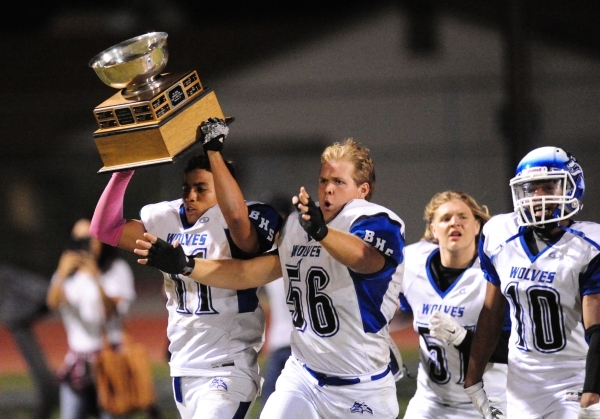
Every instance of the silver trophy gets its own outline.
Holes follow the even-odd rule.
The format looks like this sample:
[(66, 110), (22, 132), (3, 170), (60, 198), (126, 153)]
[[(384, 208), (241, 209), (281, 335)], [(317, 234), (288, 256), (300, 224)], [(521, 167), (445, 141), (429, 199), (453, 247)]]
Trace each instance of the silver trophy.
[(195, 143), (196, 128), (203, 121), (211, 117), (225, 118), (213, 90), (203, 88), (196, 70), (176, 74), (162, 73), (168, 61), (167, 32), (152, 32), (122, 42), (98, 54), (90, 60), (89, 65), (106, 85), (120, 90), (93, 110), (99, 128), (94, 133), (94, 138), (104, 164), (99, 173), (173, 162), (175, 157)]

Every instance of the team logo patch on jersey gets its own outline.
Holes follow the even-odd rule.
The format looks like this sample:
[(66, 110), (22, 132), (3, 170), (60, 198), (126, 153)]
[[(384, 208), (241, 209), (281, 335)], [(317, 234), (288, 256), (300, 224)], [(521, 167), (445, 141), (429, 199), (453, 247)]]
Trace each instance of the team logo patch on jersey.
[(228, 389), (227, 385), (226, 384), (223, 379), (219, 378), (214, 378), (209, 385), (209, 388), (222, 389), (227, 391)]
[(364, 402), (359, 402), (355, 401), (353, 406), (350, 408), (350, 412), (353, 413), (358, 413), (362, 414), (367, 413), (373, 415), (373, 410)]
[(565, 391), (565, 393), (564, 400), (567, 401), (580, 402), (582, 393), (575, 391)]
[(201, 223), (206, 223), (211, 219), (208, 217), (201, 217), (198, 221)]

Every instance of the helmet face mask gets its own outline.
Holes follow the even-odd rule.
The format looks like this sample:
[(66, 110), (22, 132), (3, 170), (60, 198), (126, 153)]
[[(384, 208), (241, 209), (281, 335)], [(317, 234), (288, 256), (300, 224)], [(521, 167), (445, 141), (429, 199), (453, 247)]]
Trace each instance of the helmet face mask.
[(541, 226), (570, 218), (582, 209), (584, 190), (583, 172), (574, 157), (559, 148), (553, 147), (543, 147), (534, 150), (526, 155), (518, 165), (516, 176), (510, 180), (514, 209), (518, 216), (519, 225), (526, 226)]

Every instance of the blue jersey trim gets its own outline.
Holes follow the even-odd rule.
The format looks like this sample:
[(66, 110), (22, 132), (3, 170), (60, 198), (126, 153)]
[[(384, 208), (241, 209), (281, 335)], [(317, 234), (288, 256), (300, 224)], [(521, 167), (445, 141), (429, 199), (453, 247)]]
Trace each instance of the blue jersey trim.
[(427, 258), (425, 267), (427, 276), (430, 283), (435, 292), (439, 295), (442, 299), (454, 289), (460, 281), (464, 274), (472, 265), (472, 263), (466, 268), (464, 270), (446, 290), (447, 291), (442, 291), (435, 280), (431, 266), (432, 264), (432, 260), (436, 255), (440, 253), (439, 247), (431, 252)]
[(496, 286), (500, 286), (500, 279), (498, 274), (491, 260), (487, 255), (484, 250), (485, 235), (481, 232), (480, 239), (478, 245), (478, 253), (480, 261), (480, 265), (483, 272), (486, 280)]
[(381, 252), (385, 257), (385, 264), (380, 271), (370, 274), (360, 274), (348, 269), (349, 274), (353, 281), (363, 325), (363, 330), (367, 333), (377, 333), (389, 322), (381, 311), (381, 307), (393, 276), (404, 259), (404, 239), (401, 223), (390, 218), (388, 214), (383, 212), (367, 216), (358, 217), (353, 223), (349, 230), (350, 234), (355, 235)]
[(239, 259), (249, 259), (270, 250), (273, 246), (276, 234), (280, 229), (284, 220), (275, 209), (270, 206), (265, 204), (256, 203), (248, 205), (248, 212), (251, 223), (257, 234), (259, 246), (259, 250), (254, 254), (249, 254), (241, 250), (232, 240), (229, 229), (225, 229), (225, 233), (231, 250), (232, 258)]
[[(263, 253), (271, 249), (274, 243), (276, 234), (282, 227), (283, 223), (283, 219), (279, 213), (271, 206), (263, 203), (253, 203), (248, 205), (249, 218), (258, 234), (259, 244), (259, 253)], [(258, 218), (253, 215), (257, 211), (260, 217)]]
[(237, 296), (238, 308), (239, 313), (243, 313), (254, 312), (257, 308), (259, 304), (259, 299), (257, 293), (257, 288), (251, 288), (244, 290), (239, 290), (236, 292)]
[(585, 295), (600, 294), (600, 253), (592, 259), (588, 265), (587, 269), (580, 275), (579, 280), (579, 284), (581, 295)]
[(185, 214), (185, 208), (183, 203), (182, 203), (179, 208), (179, 215), (181, 223), (184, 229), (188, 229), (192, 227), (194, 226), (190, 224), (189, 224), (187, 220), (187, 218)]
[[(403, 251), (405, 246), (405, 242), (401, 224), (395, 220), (391, 219), (387, 213), (379, 213), (372, 215), (358, 217), (353, 223), (349, 231), (352, 234), (357, 236), (377, 249), (383, 254), (394, 261), (396, 266), (402, 263), (404, 259)], [(382, 274), (387, 275), (384, 271)]]
[(413, 313), (412, 307), (403, 293), (399, 293), (399, 306), (402, 311), (408, 313)]
[(580, 237), (586, 241), (591, 244), (598, 250), (600, 250), (600, 245), (593, 240), (589, 238), (581, 231), (572, 229), (572, 228), (567, 227), (563, 226), (559, 226), (561, 229), (565, 231)]
[(365, 280), (363, 276), (356, 273), (348, 269), (349, 274), (353, 280), (355, 290), (357, 298), (363, 326), (363, 330), (367, 333), (378, 333), (383, 327), (387, 325), (388, 321), (381, 311), (381, 307), (385, 296), (388, 290), (392, 277), (391, 275), (381, 278)]

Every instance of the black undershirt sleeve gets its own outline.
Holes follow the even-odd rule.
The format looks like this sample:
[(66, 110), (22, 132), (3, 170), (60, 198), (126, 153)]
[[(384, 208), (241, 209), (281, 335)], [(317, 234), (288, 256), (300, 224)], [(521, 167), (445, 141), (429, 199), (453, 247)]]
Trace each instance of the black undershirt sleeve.
[[(508, 340), (510, 336), (510, 330), (502, 331), (502, 332), (499, 338), (498, 343), (488, 363), (496, 363), (507, 364), (508, 352)], [(463, 354), (464, 364), (463, 366), (464, 370), (464, 376), (466, 376), (468, 368), (468, 363), (472, 341), (474, 336), (474, 332), (467, 329), (467, 333), (462, 343), (457, 346), (457, 349)]]
[(489, 362), (507, 364), (508, 356), (508, 343), (510, 336), (510, 330), (503, 330), (499, 338), (498, 343), (491, 357)]
[(586, 336), (589, 341), (589, 347), (586, 362), (586, 371), (583, 389), (583, 393), (595, 393), (600, 394), (600, 325), (596, 324), (586, 330)]

